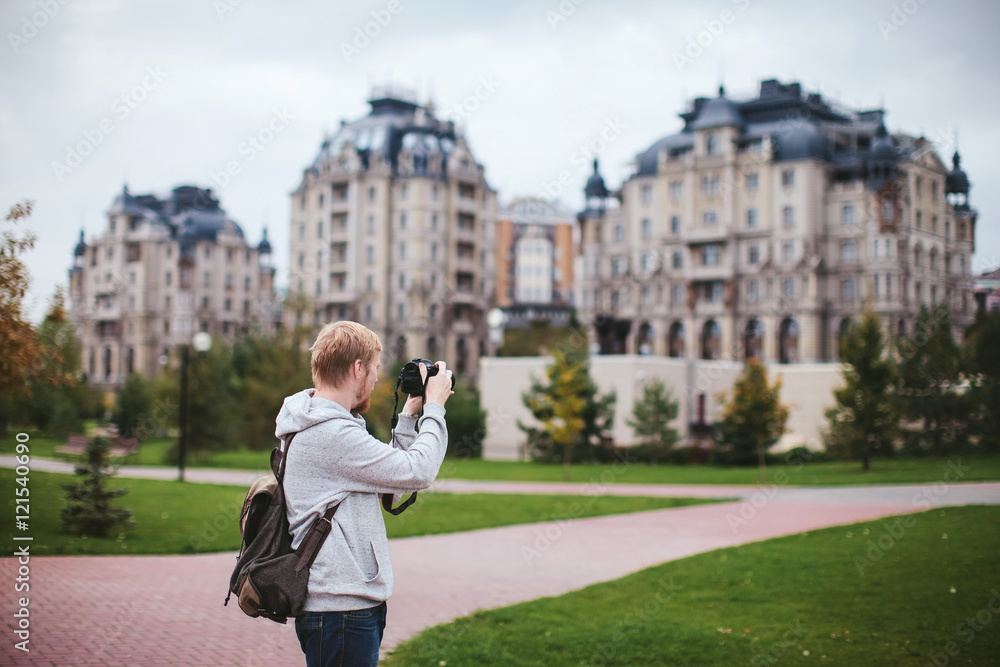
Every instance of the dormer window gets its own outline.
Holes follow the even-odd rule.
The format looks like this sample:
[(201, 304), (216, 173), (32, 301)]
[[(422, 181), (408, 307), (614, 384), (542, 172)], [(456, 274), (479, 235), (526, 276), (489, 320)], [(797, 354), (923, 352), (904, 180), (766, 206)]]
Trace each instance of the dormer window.
[(718, 139), (717, 135), (714, 133), (709, 133), (706, 138), (706, 153), (709, 155), (714, 155), (719, 152)]

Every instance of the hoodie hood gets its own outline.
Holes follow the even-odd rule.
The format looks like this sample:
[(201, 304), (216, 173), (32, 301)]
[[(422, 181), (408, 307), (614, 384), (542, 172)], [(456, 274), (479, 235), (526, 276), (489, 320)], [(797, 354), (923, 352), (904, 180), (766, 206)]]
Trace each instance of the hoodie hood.
[(300, 432), (315, 425), (334, 419), (348, 419), (363, 426), (365, 423), (362, 417), (354, 415), (341, 405), (331, 400), (320, 398), (314, 398), (315, 389), (311, 388), (299, 392), (286, 398), (276, 420), (276, 430), (275, 435), (283, 441), (288, 434)]

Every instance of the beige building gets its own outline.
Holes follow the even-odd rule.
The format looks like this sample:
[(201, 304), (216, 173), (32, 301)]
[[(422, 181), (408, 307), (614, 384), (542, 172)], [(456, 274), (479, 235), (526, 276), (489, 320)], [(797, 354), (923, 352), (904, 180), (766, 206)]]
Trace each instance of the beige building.
[(422, 357), (445, 360), (462, 376), (474, 378), (478, 360), (488, 345), (485, 314), (495, 302), (496, 223), (497, 213), (496, 193), (486, 182), (482, 165), (476, 163), (464, 137), (451, 122), (437, 119), (432, 110), (395, 91), (374, 90), (369, 115), (341, 125), (336, 134), (324, 141), (312, 165), (304, 170), (302, 181), (291, 197), (290, 277), (285, 319), (290, 326), (317, 325), (339, 319), (355, 320), (376, 331), (386, 349), (385, 361)]
[(226, 214), (210, 190), (181, 185), (165, 199), (152, 195), (132, 195), (125, 186), (108, 211), (108, 224), (103, 234), (86, 243), (82, 231), (74, 252), (74, 264), (70, 271), (70, 310), (82, 346), (83, 366), (90, 382), (112, 388), (120, 387), (133, 370), (150, 376), (171, 360), (175, 346), (190, 344), (193, 334), (200, 331), (230, 338), (253, 327), (269, 333), (279, 324), (280, 307), (273, 289), (274, 268), (270, 264), (271, 248), (264, 231), (264, 239), (256, 246), (248, 244), (239, 225)]
[(546, 319), (553, 323), (564, 324), (568, 321), (573, 302), (575, 250), (573, 236), (575, 221), (572, 213), (560, 207), (557, 203), (538, 198), (518, 198), (500, 210), (497, 228), (497, 305), (504, 309), (507, 317), (507, 326), (522, 326), (534, 319)]
[(798, 83), (761, 82), (759, 95), (739, 101), (727, 97), (722, 87), (713, 99), (697, 98), (684, 114), (682, 131), (659, 140), (636, 158), (634, 172), (615, 193), (608, 190), (596, 168), (586, 187), (587, 207), (577, 216), (581, 229), (577, 299), (581, 322), (589, 323), (593, 349), (606, 354), (632, 353), (707, 359), (760, 358), (767, 362), (791, 363), (838, 360), (838, 339), (867, 299), (892, 333), (911, 331), (919, 306), (944, 301), (951, 307), (957, 337), (972, 318), (975, 306), (970, 273), (977, 213), (968, 206), (969, 184), (955, 153), (950, 171), (925, 138), (886, 132), (882, 110), (856, 111), (837, 106), (820, 95), (803, 93)]

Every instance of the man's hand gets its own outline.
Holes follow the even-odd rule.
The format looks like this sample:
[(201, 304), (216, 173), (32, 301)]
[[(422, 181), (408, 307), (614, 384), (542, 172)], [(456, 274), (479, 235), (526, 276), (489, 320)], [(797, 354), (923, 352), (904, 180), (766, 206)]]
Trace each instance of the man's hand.
[[(439, 369), (437, 374), (427, 380), (425, 375), (426, 384), (425, 391), (426, 401), (432, 403), (437, 403), (443, 406), (452, 393), (452, 372), (447, 370), (446, 365), (444, 361), (439, 361), (435, 364)], [(421, 364), (422, 374), (425, 372)]]

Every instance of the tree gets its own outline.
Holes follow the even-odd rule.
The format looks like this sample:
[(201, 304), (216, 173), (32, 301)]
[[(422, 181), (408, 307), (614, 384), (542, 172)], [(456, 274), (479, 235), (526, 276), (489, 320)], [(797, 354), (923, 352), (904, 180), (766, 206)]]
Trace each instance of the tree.
[(586, 352), (580, 353), (575, 350), (557, 349), (553, 353), (553, 363), (546, 368), (546, 383), (533, 379), (530, 389), (522, 395), (522, 400), (542, 427), (526, 426), (519, 421), (517, 426), (527, 433), (529, 450), (533, 459), (554, 462), (562, 459), (565, 479), (569, 479), (571, 462), (593, 459), (603, 443), (604, 433), (610, 429), (614, 416), (615, 392), (598, 398), (597, 388), (590, 376)]
[(144, 419), (149, 418), (152, 401), (152, 393), (150, 384), (140, 373), (131, 373), (127, 378), (123, 387), (118, 393), (116, 400), (116, 407), (112, 415), (111, 421), (117, 425), (119, 435), (123, 437), (135, 437), (141, 440), (150, 435), (146, 429), (142, 428)]
[[(0, 393), (24, 394), (30, 392), (29, 385), (32, 378), (31, 374), (41, 353), (41, 349), (34, 330), (22, 311), (23, 299), (29, 285), (29, 276), (21, 255), (35, 246), (36, 237), (30, 232), (20, 237), (10, 231), (5, 230), (0, 238)], [(13, 206), (5, 217), (6, 222), (16, 223), (30, 216), (33, 202), (26, 200)]]
[(724, 404), (721, 426), (721, 444), (730, 450), (732, 462), (738, 465), (750, 465), (756, 459), (760, 468), (761, 482), (764, 482), (765, 451), (777, 442), (784, 433), (789, 414), (789, 409), (780, 402), (781, 379), (777, 378), (773, 384), (769, 384), (765, 367), (756, 359), (750, 358), (734, 384), (732, 398)]
[(912, 337), (899, 340), (900, 372), (900, 395), (904, 416), (910, 421), (918, 424), (920, 428), (908, 435), (914, 449), (932, 451), (937, 456), (959, 445), (964, 437), (969, 418), (969, 403), (965, 392), (961, 391), (962, 371), (961, 349), (952, 337), (950, 313), (943, 303), (931, 310), (924, 304), (919, 311)]
[(839, 457), (862, 461), (863, 470), (870, 471), (870, 457), (876, 449), (891, 453), (898, 433), (899, 417), (898, 397), (894, 392), (898, 374), (893, 361), (886, 355), (885, 342), (879, 319), (872, 310), (866, 310), (860, 323), (851, 323), (843, 344), (845, 386), (834, 392), (836, 405), (825, 412), (830, 424), (824, 437), (828, 451)]
[(467, 384), (466, 380), (458, 380), (454, 389), (455, 393), (448, 399), (447, 406), (448, 441), (447, 455), (462, 458), (481, 458), (483, 441), (486, 434), (486, 411), (481, 408), (479, 392)]
[(969, 400), (970, 405), (975, 406), (972, 412), (973, 427), (979, 440), (979, 447), (995, 451), (1000, 450), (1000, 313), (987, 313), (979, 317), (966, 338), (967, 362), (970, 377)]
[(642, 398), (633, 404), (632, 416), (625, 422), (634, 430), (637, 437), (643, 440), (649, 452), (652, 466), (657, 464), (659, 454), (670, 449), (679, 439), (678, 432), (669, 425), (678, 416), (679, 406), (677, 401), (673, 400), (671, 392), (659, 378), (644, 384)]
[(84, 464), (76, 466), (75, 474), (83, 478), (78, 484), (63, 484), (65, 504), (61, 512), (62, 526), (63, 530), (72, 534), (97, 537), (105, 537), (114, 529), (126, 530), (135, 526), (130, 510), (111, 507), (111, 501), (127, 493), (126, 489), (108, 489), (105, 484), (114, 474), (109, 468), (107, 463), (109, 444), (106, 439), (98, 437), (89, 442), (84, 452), (86, 459)]

